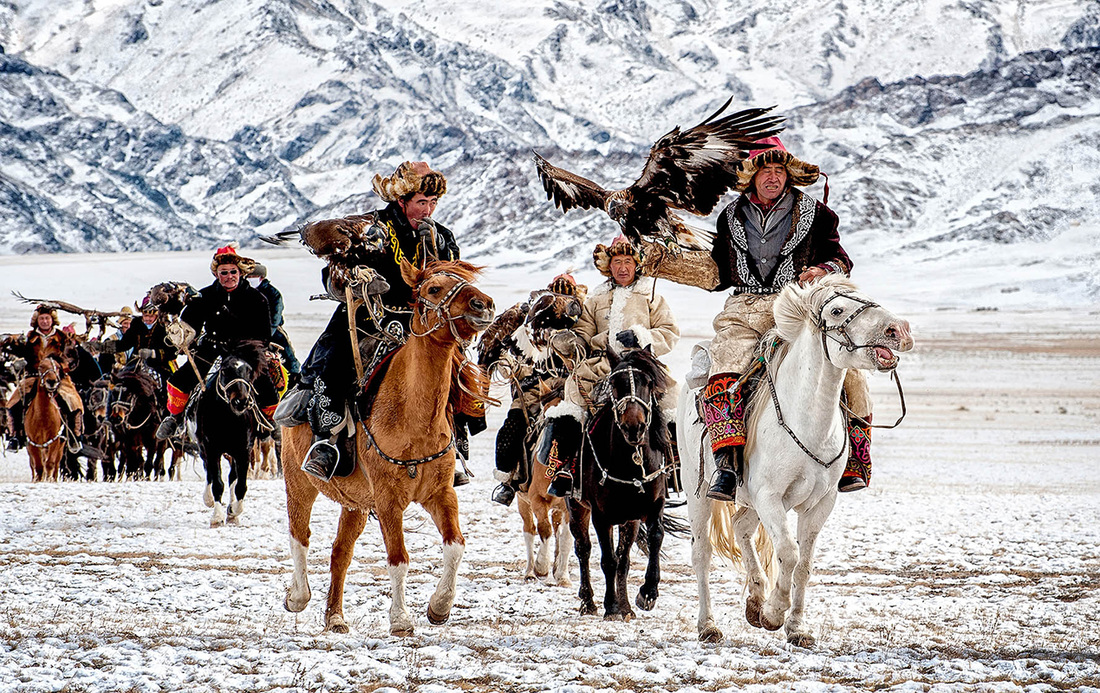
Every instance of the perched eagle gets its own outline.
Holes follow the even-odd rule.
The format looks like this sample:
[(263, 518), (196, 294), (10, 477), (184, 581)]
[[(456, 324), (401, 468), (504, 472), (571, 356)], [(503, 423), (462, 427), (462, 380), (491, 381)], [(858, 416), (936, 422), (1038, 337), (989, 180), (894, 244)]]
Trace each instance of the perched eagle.
[(281, 232), (271, 236), (260, 236), (261, 240), (276, 245), (282, 245), (296, 237), (316, 256), (326, 261), (328, 265), (323, 272), (324, 282), (331, 298), (343, 301), (345, 287), (352, 286), (357, 299), (365, 295), (380, 294), (389, 289), (389, 284), (375, 271), (368, 267), (372, 258), (384, 253), (389, 233), (374, 213), (309, 222), (297, 230)]
[(732, 101), (732, 96), (722, 107), (698, 125), (682, 132), (677, 126), (658, 140), (653, 146), (640, 177), (629, 188), (608, 191), (592, 181), (552, 165), (536, 153), (535, 158), (538, 175), (549, 198), (566, 213), (573, 208), (601, 208), (619, 224), (624, 234), (637, 245), (644, 236), (675, 251), (679, 247), (702, 250), (708, 248), (672, 209), (681, 210), (702, 216), (710, 214), (726, 191), (736, 183), (738, 163), (747, 156), (748, 150), (763, 148), (757, 141), (782, 132), (782, 118), (766, 115), (775, 107), (747, 109), (719, 118)]

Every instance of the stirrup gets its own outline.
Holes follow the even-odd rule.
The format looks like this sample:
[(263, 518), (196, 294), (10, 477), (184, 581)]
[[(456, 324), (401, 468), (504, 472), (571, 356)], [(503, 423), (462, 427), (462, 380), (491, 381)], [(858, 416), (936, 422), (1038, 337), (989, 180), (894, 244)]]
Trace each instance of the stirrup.
[(717, 477), (708, 490), (706, 494), (707, 498), (714, 500), (729, 502), (735, 502), (736, 496), (736, 488), (738, 484), (738, 480), (736, 472), (732, 469), (728, 468), (719, 468), (717, 471)]
[(506, 483), (500, 483), (493, 491), (491, 495), (491, 500), (504, 506), (509, 507), (513, 501), (516, 494), (514, 489)]
[(339, 449), (325, 438), (315, 442), (307, 452), (306, 458), (301, 467), (302, 471), (325, 482), (330, 482), (335, 473), (339, 460)]
[(169, 415), (162, 420), (155, 433), (155, 438), (158, 440), (166, 440), (172, 436), (175, 433), (178, 426), (177, 415)]

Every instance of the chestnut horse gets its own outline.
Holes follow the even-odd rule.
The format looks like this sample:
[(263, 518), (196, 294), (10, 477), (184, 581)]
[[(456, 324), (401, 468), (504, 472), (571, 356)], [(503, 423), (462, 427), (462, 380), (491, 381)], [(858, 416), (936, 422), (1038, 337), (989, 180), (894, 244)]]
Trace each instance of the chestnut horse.
[(58, 481), (60, 466), (66, 444), (64, 418), (56, 398), (63, 377), (61, 367), (54, 356), (46, 356), (41, 360), (36, 377), (35, 392), (25, 411), (24, 426), (27, 439), (27, 446), (33, 481)]
[(455, 598), (458, 566), (464, 551), (464, 539), (459, 527), (457, 497), (452, 485), (455, 462), (453, 430), (448, 405), (457, 393), (451, 384), (471, 369), (462, 367), (464, 348), (475, 335), (493, 322), (493, 300), (471, 284), (481, 269), (461, 261), (432, 263), (420, 270), (403, 261), (402, 277), (415, 290), (410, 339), (394, 352), (374, 398), (368, 419), (356, 425), (357, 471), (325, 482), (303, 472), (300, 467), (313, 438), (308, 424), (283, 429), (283, 457), (293, 574), (283, 605), (289, 612), (302, 612), (311, 598), (306, 564), (312, 508), (319, 492), (343, 506), (330, 560), (330, 584), (325, 615), (325, 631), (349, 632), (343, 613), (344, 582), (356, 542), (372, 510), (378, 520), (386, 549), (391, 588), (390, 631), (393, 635), (412, 635), (415, 626), (405, 604), (405, 583), (409, 561), (403, 534), (403, 515), (410, 502), (417, 502), (432, 516), (443, 542), (443, 571), (427, 610), (428, 621), (436, 626), (447, 621)]

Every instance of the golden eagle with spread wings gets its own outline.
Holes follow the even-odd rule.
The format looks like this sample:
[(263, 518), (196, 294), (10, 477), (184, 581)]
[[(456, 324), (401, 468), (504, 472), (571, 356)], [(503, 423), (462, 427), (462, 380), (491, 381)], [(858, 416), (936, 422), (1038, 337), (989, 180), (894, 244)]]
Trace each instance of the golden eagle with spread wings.
[(607, 190), (590, 180), (555, 166), (536, 153), (535, 160), (539, 178), (550, 199), (565, 212), (574, 208), (603, 210), (620, 225), (622, 232), (637, 245), (645, 236), (674, 250), (678, 247), (707, 249), (697, 236), (672, 209), (703, 216), (710, 214), (721, 198), (736, 182), (739, 163), (747, 156), (748, 150), (765, 148), (756, 141), (781, 133), (782, 117), (766, 115), (775, 107), (749, 109), (722, 116), (732, 101), (732, 96), (724, 105), (699, 124), (682, 132), (678, 125), (658, 140), (652, 147), (640, 177), (629, 187), (619, 190)]

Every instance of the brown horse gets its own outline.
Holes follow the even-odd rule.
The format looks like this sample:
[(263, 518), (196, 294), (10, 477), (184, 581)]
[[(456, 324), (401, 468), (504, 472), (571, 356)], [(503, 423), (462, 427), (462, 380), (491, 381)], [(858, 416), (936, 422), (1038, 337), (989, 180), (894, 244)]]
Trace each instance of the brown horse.
[(57, 481), (65, 446), (65, 429), (64, 418), (56, 398), (56, 394), (63, 377), (60, 365), (54, 356), (45, 356), (40, 363), (36, 378), (34, 395), (27, 406), (24, 416), (24, 426), (27, 439), (27, 446), (33, 481), (45, 480)]
[[(518, 493), (518, 510), (523, 522), (523, 529), (527, 552), (525, 578), (529, 583), (541, 578), (550, 577), (553, 583), (562, 586), (571, 586), (568, 571), (568, 562), (573, 543), (570, 531), (568, 506), (565, 498), (550, 496), (548, 492), (550, 481), (547, 474), (548, 468), (532, 456), (532, 477), (527, 491)], [(552, 564), (550, 550), (552, 536), (555, 540)]]
[(457, 571), (465, 546), (459, 526), (457, 497), (452, 486), (455, 458), (452, 424), (448, 413), (461, 389), (452, 386), (462, 370), (462, 351), (475, 334), (489, 325), (494, 316), (492, 299), (471, 284), (481, 269), (462, 261), (432, 263), (422, 270), (402, 262), (402, 277), (415, 290), (410, 340), (395, 352), (373, 400), (369, 418), (356, 426), (358, 469), (350, 475), (324, 482), (301, 471), (301, 464), (313, 438), (308, 424), (283, 429), (283, 456), (291, 550), (295, 570), (283, 605), (291, 612), (301, 612), (310, 601), (306, 559), (310, 535), (309, 520), (319, 492), (343, 506), (330, 560), (330, 584), (325, 615), (325, 631), (345, 633), (349, 630), (343, 615), (343, 588), (354, 547), (372, 510), (377, 517), (386, 548), (391, 587), (390, 630), (393, 635), (412, 635), (414, 626), (405, 604), (405, 583), (409, 560), (403, 537), (403, 514), (410, 502), (418, 502), (432, 517), (443, 541), (443, 570), (427, 610), (428, 620), (435, 625), (447, 622), (455, 598)]

